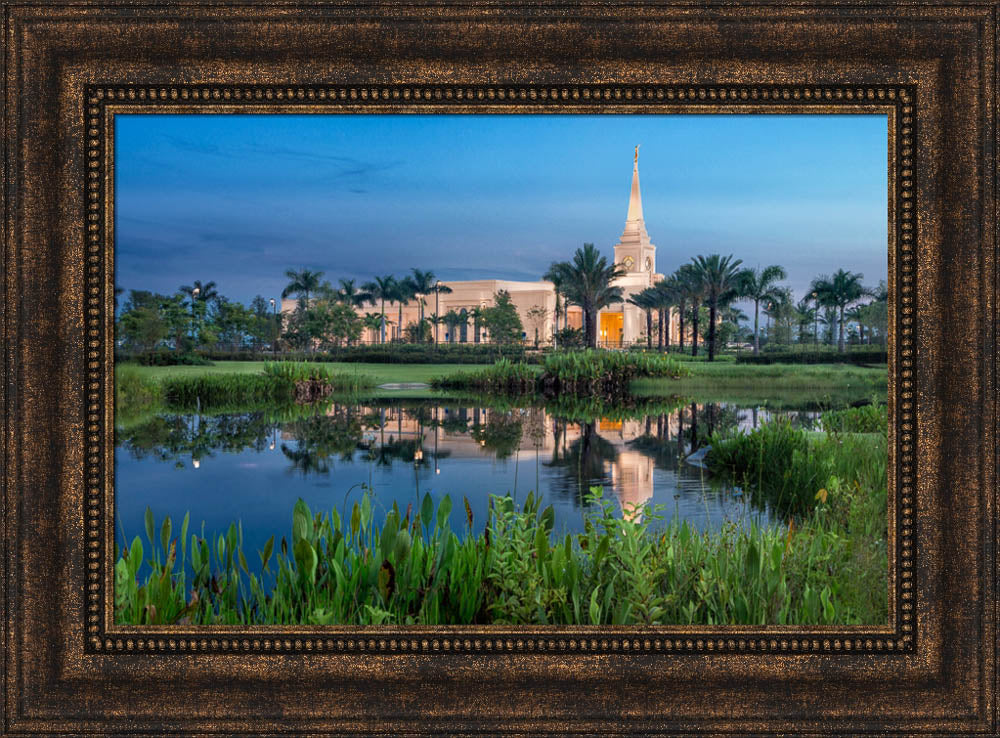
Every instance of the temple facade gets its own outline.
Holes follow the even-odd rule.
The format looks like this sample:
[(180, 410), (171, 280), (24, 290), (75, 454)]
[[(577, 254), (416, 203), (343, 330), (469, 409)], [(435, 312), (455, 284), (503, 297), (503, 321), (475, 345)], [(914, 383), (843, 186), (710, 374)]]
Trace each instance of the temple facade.
[[(453, 325), (438, 324), (432, 327), (437, 340), (444, 343), (473, 343), (490, 342), (488, 332), (475, 321), (475, 310), (493, 305), (494, 295), (500, 290), (506, 290), (511, 296), (524, 328), (522, 337), (528, 344), (550, 342), (554, 331), (566, 326), (583, 329), (583, 313), (579, 307), (570, 305), (557, 327), (555, 321), (556, 296), (553, 283), (543, 280), (532, 282), (494, 279), (442, 281), (452, 292), (414, 298), (401, 306), (394, 302), (385, 304), (387, 341), (401, 338), (407, 326), (418, 322), (420, 314), (419, 298), (424, 300), (424, 316), (445, 315), (452, 311), (466, 321)], [(614, 281), (614, 285), (622, 288), (623, 300), (600, 311), (598, 318), (598, 344), (607, 347), (626, 346), (645, 339), (646, 323), (645, 312), (627, 301), (629, 297), (651, 286), (664, 277), (656, 269), (656, 247), (651, 241), (644, 221), (639, 177), (637, 145), (635, 152), (628, 206), (624, 229), (618, 243), (614, 245), (614, 263), (624, 266), (625, 273)], [(361, 339), (367, 343), (378, 343), (380, 331), (366, 328)], [(296, 300), (285, 298), (281, 307), (283, 314), (295, 311)], [(677, 317), (675, 311), (670, 311), (671, 336), (676, 336)], [(380, 310), (381, 304), (357, 309), (360, 315)], [(656, 339), (654, 313), (654, 344)]]

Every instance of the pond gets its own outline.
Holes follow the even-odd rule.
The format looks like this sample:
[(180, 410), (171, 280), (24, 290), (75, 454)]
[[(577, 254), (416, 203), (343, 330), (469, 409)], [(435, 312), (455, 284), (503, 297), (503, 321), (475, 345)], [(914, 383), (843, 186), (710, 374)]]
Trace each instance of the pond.
[[(624, 515), (650, 515), (657, 506), (653, 527), (678, 516), (698, 530), (715, 529), (729, 522), (742, 526), (752, 519), (767, 524), (771, 512), (738, 490), (712, 482), (706, 469), (684, 458), (696, 453), (713, 431), (753, 427), (771, 417), (763, 409), (725, 404), (671, 404), (663, 412), (621, 411), (610, 417), (563, 418), (538, 405), (495, 407), (480, 403), (434, 399), (332, 403), (319, 407), (220, 414), (168, 413), (153, 415), (118, 428), (116, 448), (116, 538), (120, 544), (144, 532), (143, 516), (148, 505), (158, 523), (168, 515), (177, 523), (190, 512), (192, 534), (224, 532), (232, 521), (241, 521), (246, 552), (260, 551), (269, 537), (290, 536), (292, 507), (301, 496), (315, 513), (337, 508), (343, 518), (366, 491), (374, 498), (377, 519), (396, 503), (403, 513), (411, 505), (417, 510), (425, 492), (437, 501), (447, 494), (452, 498), (451, 529), (462, 532), (469, 525), (463, 498), (468, 498), (473, 530), (480, 531), (486, 522), (490, 495), (510, 494), (520, 502), (531, 492), (543, 495), (543, 505), (553, 505), (556, 532), (582, 532), (589, 488), (599, 485)], [(783, 411), (794, 423), (811, 427), (818, 413)]]

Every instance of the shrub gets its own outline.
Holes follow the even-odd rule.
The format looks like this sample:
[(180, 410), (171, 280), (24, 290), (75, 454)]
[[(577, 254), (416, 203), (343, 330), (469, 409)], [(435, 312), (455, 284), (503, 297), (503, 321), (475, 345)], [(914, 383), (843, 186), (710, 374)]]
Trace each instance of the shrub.
[[(419, 343), (392, 342), (384, 344), (349, 346), (322, 352), (280, 352), (281, 360), (315, 362), (382, 363), (421, 364), (451, 363), (464, 364), (491, 364), (500, 358), (531, 363), (537, 362), (537, 352), (530, 352), (522, 345), (473, 344)], [(276, 359), (272, 352), (241, 352), (203, 351), (201, 355), (217, 361), (268, 361)]]
[(888, 428), (887, 405), (883, 404), (874, 403), (858, 407), (854, 407), (838, 410), (830, 410), (823, 413), (820, 420), (823, 430), (829, 433), (887, 433)]
[(161, 366), (190, 365), (199, 366), (212, 365), (212, 361), (203, 355), (187, 352), (181, 352), (163, 349), (159, 349), (122, 357), (122, 361), (129, 361), (144, 366)]

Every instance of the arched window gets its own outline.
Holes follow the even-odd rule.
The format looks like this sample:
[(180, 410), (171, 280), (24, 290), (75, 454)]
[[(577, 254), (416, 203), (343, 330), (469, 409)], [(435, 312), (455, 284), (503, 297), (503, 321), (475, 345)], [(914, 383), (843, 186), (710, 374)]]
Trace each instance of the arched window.
[(468, 338), (468, 314), (466, 309), (463, 307), (459, 313), (461, 323), (459, 324), (460, 332), (460, 342), (463, 343), (467, 342)]

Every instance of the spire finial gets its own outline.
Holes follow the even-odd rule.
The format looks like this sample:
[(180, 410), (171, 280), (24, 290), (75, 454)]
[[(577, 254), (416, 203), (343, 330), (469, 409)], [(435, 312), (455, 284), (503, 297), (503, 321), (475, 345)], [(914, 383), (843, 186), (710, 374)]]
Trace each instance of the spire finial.
[(641, 145), (636, 145), (635, 148), (634, 164), (637, 165), (638, 160), (639, 146)]

